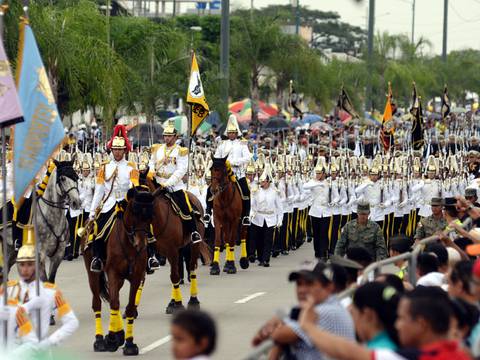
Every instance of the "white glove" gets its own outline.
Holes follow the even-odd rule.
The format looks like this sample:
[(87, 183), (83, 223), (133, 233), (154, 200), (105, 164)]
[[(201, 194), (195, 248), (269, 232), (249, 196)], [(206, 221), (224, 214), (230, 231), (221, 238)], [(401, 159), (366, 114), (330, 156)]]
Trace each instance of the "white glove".
[(8, 308), (3, 306), (1, 307), (0, 308), (0, 321), (4, 321), (9, 320), (10, 314), (10, 312)]
[(51, 342), (49, 338), (47, 338), (40, 341), (37, 346), (37, 349), (41, 351), (44, 351), (55, 345), (55, 344)]
[(93, 221), (95, 217), (95, 213), (93, 212), (92, 214), (92, 211), (89, 215), (89, 220), (92, 221)]

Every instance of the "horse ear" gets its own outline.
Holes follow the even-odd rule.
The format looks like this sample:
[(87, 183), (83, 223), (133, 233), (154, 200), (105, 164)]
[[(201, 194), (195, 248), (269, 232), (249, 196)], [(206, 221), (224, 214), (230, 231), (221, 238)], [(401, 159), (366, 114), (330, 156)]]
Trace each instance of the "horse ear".
[(129, 189), (127, 193), (127, 201), (129, 201), (134, 197), (136, 192), (136, 188), (134, 187), (133, 187)]

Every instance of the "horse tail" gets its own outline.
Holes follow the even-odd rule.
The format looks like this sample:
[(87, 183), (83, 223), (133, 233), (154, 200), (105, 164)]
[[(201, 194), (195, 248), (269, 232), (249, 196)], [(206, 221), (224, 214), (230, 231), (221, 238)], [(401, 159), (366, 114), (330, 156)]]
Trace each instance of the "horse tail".
[(100, 297), (106, 302), (110, 302), (110, 298), (108, 288), (108, 283), (105, 272), (103, 272), (99, 275), (100, 289)]
[(195, 244), (193, 245), (196, 246), (200, 254), (203, 258), (207, 266), (211, 264), (212, 260), (211, 253), (209, 248), (207, 244), (203, 241), (202, 241)]

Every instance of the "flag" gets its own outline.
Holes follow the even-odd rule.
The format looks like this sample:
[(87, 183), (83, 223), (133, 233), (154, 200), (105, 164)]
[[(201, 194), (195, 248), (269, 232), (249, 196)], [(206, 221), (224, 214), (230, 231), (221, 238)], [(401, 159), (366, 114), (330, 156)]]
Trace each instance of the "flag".
[(293, 86), (293, 80), (290, 80), (289, 93), (289, 99), (288, 101), (289, 105), (293, 110), (294, 116), (298, 116), (301, 120), (303, 113), (299, 108), (297, 102), (298, 104), (299, 97)]
[(7, 57), (3, 45), (3, 40), (0, 35), (0, 127), (10, 126), (16, 123), (23, 121), (23, 115), (19, 100)]
[(393, 111), (392, 102), (392, 94), (391, 85), (389, 81), (388, 86), (388, 91), (386, 103), (384, 112), (382, 120), (382, 126), (380, 132), (380, 138), (385, 151), (389, 150), (392, 143), (393, 138), (394, 134)]
[(350, 100), (344, 88), (342, 87), (337, 103), (337, 107), (341, 110), (342, 110), (348, 113), (353, 118), (359, 118), (358, 114), (356, 113)]
[(23, 112), (25, 121), (15, 126), (14, 147), (14, 197), (19, 202), (27, 189), (43, 166), (62, 142), (64, 138), (64, 130), (55, 101), (33, 32), (25, 18), (20, 25), (20, 35), (17, 65), (17, 80), (18, 92)]
[(412, 102), (412, 106), (410, 112), (413, 118), (413, 121), (411, 133), (411, 137), (412, 145), (414, 150), (420, 150), (424, 144), (423, 118), (423, 113), (420, 99), (417, 94), (415, 83), (413, 83)]
[(450, 113), (450, 101), (448, 96), (448, 92), (447, 85), (445, 85), (444, 89), (444, 93), (443, 93), (441, 105), (442, 119), (445, 119)]
[(198, 65), (194, 51), (192, 54), (191, 73), (190, 77), (188, 90), (187, 95), (187, 103), (191, 105), (191, 136), (193, 136), (200, 125), (204, 119), (208, 116), (209, 112), (209, 108), (205, 98), (204, 92), (200, 76), (200, 74)]

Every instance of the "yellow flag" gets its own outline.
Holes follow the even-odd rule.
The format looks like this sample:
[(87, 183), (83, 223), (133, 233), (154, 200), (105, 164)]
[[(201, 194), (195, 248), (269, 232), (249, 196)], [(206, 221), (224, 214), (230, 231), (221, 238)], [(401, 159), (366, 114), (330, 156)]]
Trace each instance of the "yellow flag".
[(191, 105), (191, 136), (193, 136), (200, 125), (204, 119), (208, 116), (209, 112), (209, 108), (207, 103), (205, 97), (195, 53), (192, 54), (191, 72), (188, 89), (187, 96), (187, 103)]

